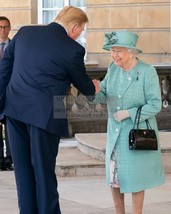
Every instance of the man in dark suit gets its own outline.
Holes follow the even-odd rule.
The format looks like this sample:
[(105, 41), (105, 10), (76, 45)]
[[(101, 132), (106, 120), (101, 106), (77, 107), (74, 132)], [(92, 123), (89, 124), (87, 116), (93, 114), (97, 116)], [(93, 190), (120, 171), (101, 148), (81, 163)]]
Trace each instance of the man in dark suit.
[(94, 94), (99, 92), (99, 85), (97, 80), (92, 81), (85, 72), (84, 59), (85, 49), (75, 41), (84, 29), (85, 25), (88, 21), (86, 14), (78, 8), (70, 6), (64, 8), (58, 15), (55, 21), (45, 26), (30, 26), (22, 27), (14, 37), (7, 48), (3, 58), (0, 63), (0, 95), (2, 102), (0, 103), (1, 107), (1, 114), (6, 116), (9, 138), (14, 166), (18, 195), (18, 199), (20, 214), (60, 214), (59, 197), (57, 189), (57, 181), (55, 171), (56, 158), (58, 151), (58, 147), (61, 136), (68, 136), (68, 125), (63, 100), (71, 83), (90, 100), (94, 99)]
[[(13, 170), (12, 161), (11, 155), (10, 148), (8, 140), (7, 130), (5, 124), (5, 119), (4, 119), (0, 121), (0, 170)], [(2, 59), (4, 52), (10, 41), (9, 36), (8, 38), (11, 28), (10, 20), (6, 17), (4, 16), (0, 16), (0, 60)], [(5, 153), (4, 145), (4, 143), (6, 147), (6, 151)], [(3, 137), (4, 139), (3, 135), (5, 135), (5, 141), (4, 141)]]

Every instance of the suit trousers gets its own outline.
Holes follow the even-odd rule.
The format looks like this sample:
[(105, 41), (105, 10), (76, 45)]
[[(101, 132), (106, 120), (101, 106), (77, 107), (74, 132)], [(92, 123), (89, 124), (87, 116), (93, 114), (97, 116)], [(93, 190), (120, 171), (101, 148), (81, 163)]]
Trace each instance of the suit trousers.
[(14, 166), (15, 177), (17, 186), (18, 202), (19, 209), (21, 214), (61, 214), (59, 202), (59, 195), (57, 189), (58, 184), (55, 172), (56, 158), (58, 152), (58, 148), (60, 140), (60, 136), (55, 135), (37, 127), (33, 126), (11, 118), (7, 117), (6, 121), (7, 125), (8, 134)]

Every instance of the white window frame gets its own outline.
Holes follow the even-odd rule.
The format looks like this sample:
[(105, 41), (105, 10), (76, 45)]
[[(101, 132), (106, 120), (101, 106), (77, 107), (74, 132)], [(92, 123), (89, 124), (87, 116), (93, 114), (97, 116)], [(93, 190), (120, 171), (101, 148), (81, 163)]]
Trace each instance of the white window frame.
[[(55, 8), (43, 8), (43, 0), (38, 0), (38, 24), (46, 24), (44, 23), (43, 22), (43, 12), (46, 11), (59, 11), (63, 8), (53, 7)], [(78, 39), (77, 40), (82, 46), (86, 48), (86, 36), (85, 36), (81, 36), (85, 34), (86, 35), (86, 28), (84, 32), (82, 32), (82, 33)], [(63, 0), (64, 2), (64, 6), (68, 6), (70, 1), (71, 0)], [(78, 7), (84, 11), (86, 11), (86, 6), (84, 7)], [(85, 61), (87, 57), (87, 52), (85, 55)], [(50, 22), (52, 22), (55, 20), (50, 20)], [(57, 13), (56, 14), (57, 16)]]
[[(38, 0), (38, 24), (44, 24), (43, 21), (43, 12), (46, 11), (51, 11), (49, 10), (54, 11), (59, 11), (63, 8), (57, 8), (59, 7), (54, 8), (56, 7), (52, 8), (43, 8), (43, 0)], [(63, 0), (64, 2), (64, 6), (68, 6), (70, 1), (71, 0)], [(84, 11), (86, 11), (86, 7), (78, 7)], [(49, 20), (52, 21), (54, 20)]]

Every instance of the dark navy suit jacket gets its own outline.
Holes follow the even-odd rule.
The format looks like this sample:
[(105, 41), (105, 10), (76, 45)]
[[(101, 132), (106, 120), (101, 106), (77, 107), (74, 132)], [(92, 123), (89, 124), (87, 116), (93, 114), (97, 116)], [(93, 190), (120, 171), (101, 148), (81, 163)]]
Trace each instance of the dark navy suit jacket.
[(66, 31), (63, 27), (56, 23), (52, 23), (45, 26), (26, 26), (21, 28), (11, 41), (7, 48), (6, 48), (4, 56), (0, 63), (0, 98), (6, 90), (5, 105), (3, 109), (1, 107), (1, 114), (35, 126), (47, 130), (48, 132), (63, 136), (68, 136), (68, 122), (64, 110), (63, 99), (71, 83), (83, 94), (92, 98), (95, 92), (95, 88), (91, 80), (86, 73), (84, 63), (84, 59), (85, 49), (79, 44), (68, 36)]

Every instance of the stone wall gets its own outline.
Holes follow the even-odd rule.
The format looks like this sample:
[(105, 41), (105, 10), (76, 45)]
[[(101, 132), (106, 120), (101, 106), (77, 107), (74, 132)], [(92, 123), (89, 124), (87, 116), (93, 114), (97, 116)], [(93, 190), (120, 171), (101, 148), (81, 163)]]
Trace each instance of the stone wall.
[[(103, 133), (107, 131), (107, 109), (106, 104), (89, 105), (87, 99), (75, 89), (71, 88), (68, 94), (66, 102), (68, 113), (70, 132), (70, 136), (74, 136), (77, 133)], [(158, 126), (159, 130), (171, 130), (171, 122), (170, 124), (171, 118), (171, 66), (155, 66), (158, 74), (161, 88), (162, 104), (162, 108), (161, 112), (157, 114), (157, 118)], [(99, 79), (103, 79), (107, 69), (103, 68), (104, 69), (92, 68), (87, 68), (87, 73), (93, 78)]]
[(12, 38), (21, 26), (33, 24), (37, 24), (37, 1), (33, 0), (6, 0), (4, 1), (0, 1), (0, 16), (6, 16), (10, 19), (12, 28), (9, 36)]
[[(171, 53), (171, 4), (170, 0), (87, 0), (87, 13), (90, 20), (89, 24), (87, 26), (87, 59), (86, 64), (96, 66), (100, 68), (107, 67), (107, 66), (111, 60), (110, 53), (102, 49), (103, 43), (104, 33), (113, 30), (127, 29), (133, 31), (139, 35), (138, 47), (144, 51), (140, 56), (141, 59), (153, 64), (163, 64), (170, 63)], [(7, 0), (3, 1), (0, 1), (0, 15), (5, 15), (11, 20), (12, 30), (9, 36), (12, 38), (19, 28), (24, 25), (37, 24), (37, 0)]]
[(106, 32), (125, 29), (133, 31), (139, 35), (138, 47), (143, 50), (143, 54), (139, 55), (141, 59), (149, 63), (156, 64), (162, 63), (163, 64), (170, 63), (171, 53), (171, 9), (170, 0), (87, 0), (87, 11), (90, 21), (88, 26), (87, 41), (87, 46), (88, 54), (87, 61), (91, 64), (95, 63), (100, 67), (107, 67), (107, 66), (111, 60), (110, 53), (102, 49), (104, 36), (104, 32)]
[[(146, 62), (155, 65), (171, 65), (171, 4), (170, 0), (87, 0), (87, 13), (90, 21), (87, 27), (87, 59), (86, 63), (87, 67), (87, 71), (92, 78), (98, 77), (99, 79), (103, 77), (106, 71), (106, 69), (111, 60), (110, 53), (102, 49), (103, 44), (104, 34), (106, 32), (125, 29), (133, 31), (139, 35), (139, 40), (137, 46), (144, 51), (138, 57)], [(7, 16), (11, 21), (12, 29), (10, 35), (11, 39), (22, 25), (37, 24), (37, 0), (6, 0), (4, 1), (0, 1), (0, 16)], [(91, 120), (85, 118), (81, 122), (80, 118), (74, 119), (69, 117), (70, 123), (70, 128), (71, 134), (78, 132), (106, 132), (106, 119), (98, 118)], [(163, 108), (162, 113), (158, 116), (159, 126), (160, 129), (166, 129), (170, 128), (170, 115), (171, 115), (170, 102), (169, 100), (169, 108)], [(170, 68), (169, 73), (164, 77), (167, 81), (171, 79)], [(159, 70), (161, 78), (164, 71)]]

